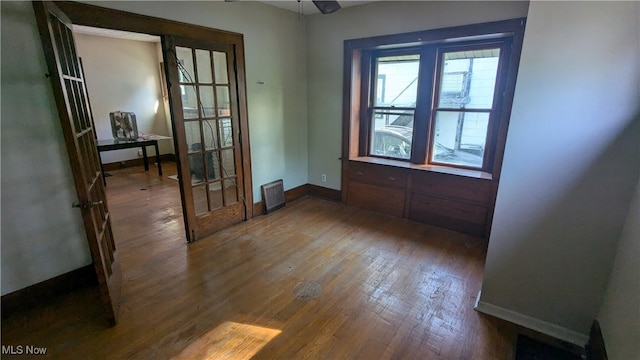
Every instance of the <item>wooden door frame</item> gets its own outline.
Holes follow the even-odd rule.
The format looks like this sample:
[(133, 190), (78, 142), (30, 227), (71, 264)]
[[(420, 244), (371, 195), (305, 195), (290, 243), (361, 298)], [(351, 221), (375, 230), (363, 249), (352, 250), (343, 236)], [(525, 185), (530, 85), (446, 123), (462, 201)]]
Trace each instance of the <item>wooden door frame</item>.
[[(73, 24), (110, 29), (141, 33), (158, 36), (171, 36), (196, 39), (206, 41), (229, 44), (233, 46), (235, 52), (239, 119), (240, 131), (239, 137), (242, 156), (242, 173), (244, 180), (243, 189), (246, 202), (245, 211), (245, 216), (247, 220), (254, 216), (251, 168), (251, 159), (249, 139), (249, 129), (246, 90), (245, 58), (244, 53), (244, 42), (242, 34), (159, 18), (96, 6), (67, 1), (55, 2), (58, 7), (68, 15)], [(175, 130), (176, 126), (173, 114), (171, 114), (171, 120), (175, 150), (179, 152)], [(184, 218), (187, 222), (185, 194), (181, 191), (181, 198)], [(176, 156), (176, 160), (180, 168), (179, 156)], [(188, 232), (185, 239), (189, 239)]]

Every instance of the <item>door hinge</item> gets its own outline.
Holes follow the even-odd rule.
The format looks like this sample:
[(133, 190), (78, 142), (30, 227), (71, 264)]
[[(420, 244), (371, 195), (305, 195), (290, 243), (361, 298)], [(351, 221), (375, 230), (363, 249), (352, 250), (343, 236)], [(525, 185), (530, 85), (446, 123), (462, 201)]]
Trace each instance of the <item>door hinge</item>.
[(85, 209), (89, 209), (96, 205), (100, 205), (104, 203), (101, 201), (96, 201), (88, 200), (86, 201), (74, 202), (72, 203), (72, 207)]

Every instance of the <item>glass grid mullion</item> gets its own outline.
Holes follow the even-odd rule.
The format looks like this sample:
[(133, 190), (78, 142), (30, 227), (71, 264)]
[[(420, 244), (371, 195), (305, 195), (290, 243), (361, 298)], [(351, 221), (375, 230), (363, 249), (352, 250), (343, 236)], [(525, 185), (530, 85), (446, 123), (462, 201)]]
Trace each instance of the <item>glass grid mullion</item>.
[(213, 51), (209, 50), (209, 64), (211, 69), (212, 79), (212, 84), (214, 100), (214, 110), (213, 115), (216, 146), (216, 150), (211, 151), (211, 155), (217, 157), (217, 165), (220, 176), (219, 183), (220, 181), (220, 189), (222, 197), (222, 205), (223, 207), (227, 205), (225, 200), (224, 191), (224, 178), (225, 178), (222, 164), (221, 153), (221, 146), (219, 126), (218, 101), (216, 81), (215, 64), (214, 55)]
[(435, 107), (434, 106), (433, 111), (450, 112), (474, 112), (489, 113), (493, 111), (493, 108), (482, 109), (468, 108), (439, 108)]
[(191, 48), (191, 53), (193, 68), (193, 83), (190, 85), (193, 86), (196, 98), (196, 107), (198, 111), (197, 118), (200, 131), (200, 141), (201, 147), (199, 159), (203, 165), (203, 176), (204, 184), (199, 184), (196, 186), (204, 186), (206, 197), (207, 211), (211, 211), (209, 188), (209, 183), (210, 183), (208, 167), (206, 159), (207, 154), (204, 136), (204, 123), (203, 125), (204, 111), (200, 95), (200, 84), (198, 74), (196, 53), (194, 48)]

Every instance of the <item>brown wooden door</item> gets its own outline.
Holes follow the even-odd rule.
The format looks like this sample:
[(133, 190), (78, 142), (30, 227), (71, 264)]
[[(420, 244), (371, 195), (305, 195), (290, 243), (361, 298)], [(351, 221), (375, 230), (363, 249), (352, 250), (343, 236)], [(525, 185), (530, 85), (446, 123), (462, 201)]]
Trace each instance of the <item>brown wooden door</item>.
[(104, 304), (109, 322), (115, 326), (117, 315), (117, 307), (121, 284), (121, 273), (110, 221), (99, 159), (96, 146), (92, 117), (88, 104), (88, 97), (71, 28), (71, 21), (51, 2), (33, 2), (43, 47), (61, 124), (75, 183), (78, 199), (74, 205), (81, 212), (93, 262), (99, 283), (101, 300)]
[(174, 133), (176, 141), (180, 182), (188, 241), (194, 241), (247, 218), (243, 163), (243, 152), (240, 140), (239, 105), (234, 45), (214, 43), (208, 41), (170, 37), (163, 37), (163, 50), (168, 77), (171, 112), (174, 120)]

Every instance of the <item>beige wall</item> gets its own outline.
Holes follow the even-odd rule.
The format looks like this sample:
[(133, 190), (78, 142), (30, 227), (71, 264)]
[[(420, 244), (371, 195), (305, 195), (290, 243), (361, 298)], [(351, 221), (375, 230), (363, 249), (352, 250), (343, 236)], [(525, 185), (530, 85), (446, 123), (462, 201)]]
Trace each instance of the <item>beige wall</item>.
[[(381, 1), (374, 3), (342, 9), (330, 15), (312, 15), (307, 18), (308, 97), (309, 183), (340, 190), (341, 162), (337, 159), (341, 156), (342, 132), (342, 110), (343, 46), (344, 40), (381, 35), (423, 30), (523, 17), (527, 15), (528, 1), (494, 1)], [(327, 174), (327, 183), (320, 182), (322, 173)]]
[(640, 152), (638, 148), (640, 83), (640, 38), (638, 2), (558, 2), (534, 1), (530, 6), (495, 212), (487, 257), (479, 308), (578, 344), (585, 343), (591, 323), (596, 317), (603, 298), (624, 224), (639, 176)]
[[(110, 122), (109, 113), (115, 111), (135, 112), (139, 134), (152, 134), (172, 136), (165, 114), (164, 100), (162, 96), (159, 65), (163, 58), (158, 58), (157, 43), (82, 34), (75, 34), (77, 50), (83, 61), (85, 75), (95, 123), (98, 140), (113, 139)], [(125, 149), (100, 153), (103, 163), (110, 163), (138, 158), (138, 149)], [(160, 140), (159, 145), (160, 154), (173, 153), (173, 142), (169, 140)], [(149, 155), (155, 155), (155, 149), (148, 147)]]

